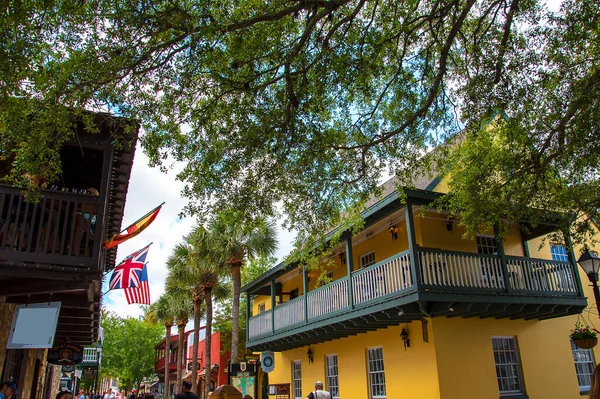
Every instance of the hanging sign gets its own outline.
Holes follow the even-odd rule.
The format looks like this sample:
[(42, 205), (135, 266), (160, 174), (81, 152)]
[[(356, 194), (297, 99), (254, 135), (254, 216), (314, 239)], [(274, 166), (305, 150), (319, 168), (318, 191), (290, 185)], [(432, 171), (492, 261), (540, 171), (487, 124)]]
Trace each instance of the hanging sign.
[(47, 359), (48, 363), (56, 365), (73, 365), (81, 363), (83, 359), (83, 347), (78, 345), (66, 344), (59, 344), (61, 345), (56, 345), (48, 351)]
[(272, 372), (274, 369), (274, 353), (271, 351), (263, 351), (261, 355), (261, 362), (262, 370), (267, 373)]

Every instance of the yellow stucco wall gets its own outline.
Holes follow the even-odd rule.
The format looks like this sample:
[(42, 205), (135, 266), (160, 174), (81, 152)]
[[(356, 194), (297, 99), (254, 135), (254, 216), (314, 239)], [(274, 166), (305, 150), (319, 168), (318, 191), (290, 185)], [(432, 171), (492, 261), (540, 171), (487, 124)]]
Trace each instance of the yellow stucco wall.
[(423, 342), (420, 321), (407, 324), (412, 346), (405, 351), (400, 336), (402, 325), (310, 346), (315, 361), (309, 364), (306, 353), (309, 347), (303, 347), (275, 354), (275, 369), (269, 376), (269, 384), (291, 383), (291, 368), (293, 360), (300, 360), (302, 369), (302, 393), (304, 399), (314, 388), (314, 382), (321, 379), (326, 385), (325, 364), (325, 356), (334, 354), (338, 355), (338, 366), (340, 393), (340, 399), (368, 398), (367, 367), (367, 348), (382, 347), (383, 351), (387, 394), (387, 398), (440, 399), (439, 393), (435, 352), (430, 323), (429, 328), (430, 343)]

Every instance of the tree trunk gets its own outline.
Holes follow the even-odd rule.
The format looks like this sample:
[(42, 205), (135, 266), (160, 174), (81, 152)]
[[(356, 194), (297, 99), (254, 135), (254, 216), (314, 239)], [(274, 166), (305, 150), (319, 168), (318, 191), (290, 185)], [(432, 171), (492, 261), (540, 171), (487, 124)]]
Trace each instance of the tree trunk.
[(205, 291), (206, 308), (205, 349), (205, 377), (204, 398), (209, 398), (208, 394), (210, 390), (211, 380), (211, 346), (212, 324), (213, 313), (212, 294), (212, 288), (206, 288)]
[(185, 352), (187, 348), (185, 348), (184, 340), (185, 326), (188, 323), (181, 320), (177, 321), (178, 331), (178, 341), (177, 364), (177, 375), (176, 386), (173, 393), (179, 393), (181, 388), (182, 376), (182, 366)]
[(169, 374), (170, 356), (171, 358), (170, 349), (170, 341), (171, 329), (172, 325), (165, 325), (166, 329), (165, 355), (165, 374), (164, 383), (165, 387), (164, 392), (164, 397), (169, 399), (170, 395), (169, 378)]
[(192, 356), (192, 391), (196, 393), (198, 381), (197, 374), (198, 369), (197, 364), (199, 344), (199, 332), (200, 328), (201, 308), (201, 303), (202, 299), (197, 299), (194, 303), (194, 334)]
[(234, 363), (238, 361), (239, 331), (239, 319), (240, 301), (241, 279), (241, 262), (236, 262), (231, 264), (231, 268), (233, 285), (233, 293), (232, 316), (232, 325), (231, 348), (231, 363)]

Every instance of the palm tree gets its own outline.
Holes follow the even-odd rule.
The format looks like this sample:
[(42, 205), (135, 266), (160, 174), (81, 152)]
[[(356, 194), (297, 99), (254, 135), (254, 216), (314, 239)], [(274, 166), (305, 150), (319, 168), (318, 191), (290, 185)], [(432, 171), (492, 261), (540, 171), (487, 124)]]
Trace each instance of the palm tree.
[(193, 311), (193, 306), (191, 292), (177, 277), (176, 275), (168, 275), (166, 282), (166, 292), (172, 297), (174, 302), (173, 311), (175, 318), (175, 323), (178, 328), (178, 342), (177, 363), (177, 376), (175, 392), (173, 393), (178, 393), (181, 386), (182, 378), (182, 369), (185, 359), (186, 348), (184, 342), (185, 332), (185, 328)]
[(240, 223), (222, 214), (213, 218), (209, 224), (205, 238), (207, 253), (213, 264), (224, 264), (230, 267), (233, 285), (232, 322), (231, 357), (231, 362), (237, 362), (238, 358), (240, 294), (241, 286), (241, 270), (247, 259), (262, 256), (272, 256), (277, 248), (276, 230), (275, 225), (272, 221), (260, 220), (247, 223)]
[[(193, 336), (193, 355), (198, 353), (200, 324), (203, 308), (202, 310), (204, 298), (202, 288), (198, 286), (198, 281), (197, 268), (194, 264), (197, 258), (194, 254), (198, 251), (190, 242), (190, 236), (185, 236), (183, 242), (176, 246), (167, 261), (167, 265), (170, 275), (177, 279), (181, 285), (186, 286), (191, 292), (192, 300), (194, 305), (193, 308), (194, 331)], [(197, 375), (198, 367), (196, 359), (193, 359), (192, 368), (192, 391), (196, 393), (197, 387)]]
[(171, 328), (172, 328), (175, 319), (174, 310), (175, 306), (173, 298), (167, 294), (164, 294), (147, 309), (148, 311), (145, 315), (146, 320), (154, 324), (162, 323), (165, 327), (165, 376), (165, 382), (164, 397), (169, 398), (170, 391), (169, 382), (170, 347)]
[[(197, 226), (188, 236), (184, 237), (184, 241), (176, 246), (167, 262), (170, 274), (169, 280), (176, 280), (181, 287), (185, 287), (191, 295), (194, 305), (194, 328), (193, 353), (198, 354), (200, 321), (204, 301), (211, 312), (207, 312), (207, 319), (205, 348), (206, 356), (210, 364), (210, 345), (212, 318), (212, 303), (214, 294), (222, 298), (230, 292), (221, 287), (222, 269), (218, 264), (210, 263), (206, 247), (206, 230), (201, 226)], [(192, 364), (192, 390), (197, 392), (197, 363), (195, 360)]]

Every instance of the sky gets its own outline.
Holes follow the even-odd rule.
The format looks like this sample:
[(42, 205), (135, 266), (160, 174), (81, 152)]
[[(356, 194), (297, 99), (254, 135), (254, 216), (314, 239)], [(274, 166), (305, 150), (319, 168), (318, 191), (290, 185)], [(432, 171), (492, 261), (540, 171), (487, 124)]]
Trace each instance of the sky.
[[(148, 167), (148, 159), (138, 143), (135, 155), (125, 206), (122, 228), (125, 228), (161, 203), (165, 203), (154, 222), (145, 230), (137, 236), (118, 246), (117, 262), (121, 261), (126, 256), (151, 243), (147, 258), (151, 300), (153, 303), (164, 291), (164, 283), (168, 273), (166, 262), (173, 249), (193, 227), (195, 219), (188, 217), (182, 219), (178, 216), (188, 201), (180, 195), (184, 184), (175, 180), (175, 172), (165, 174), (157, 168)], [(136, 317), (142, 314), (141, 307), (135, 304), (127, 304), (123, 290), (107, 291), (110, 274), (105, 278), (103, 286), (103, 307), (124, 317), (129, 316)], [(281, 261), (291, 251), (293, 239), (295, 234), (283, 229), (279, 226), (278, 234), (279, 246), (275, 256)]]

